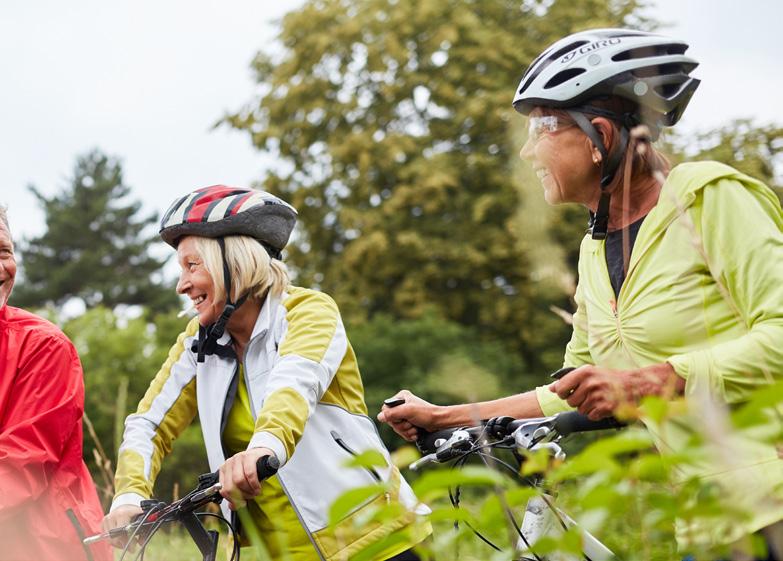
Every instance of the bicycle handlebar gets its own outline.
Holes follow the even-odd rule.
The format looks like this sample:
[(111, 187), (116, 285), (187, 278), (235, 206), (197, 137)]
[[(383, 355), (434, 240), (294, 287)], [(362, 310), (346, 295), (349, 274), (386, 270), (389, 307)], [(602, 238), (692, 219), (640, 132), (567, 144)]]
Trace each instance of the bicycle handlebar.
[[(501, 437), (509, 436), (517, 430), (526, 426), (534, 430), (541, 427), (545, 427), (563, 437), (576, 433), (604, 430), (622, 427), (626, 425), (612, 416), (598, 421), (592, 421), (586, 416), (574, 411), (557, 414), (551, 417), (510, 420), (502, 426), (493, 427), (493, 437)], [(486, 425), (471, 427), (456, 427), (437, 431), (432, 433), (420, 430), (420, 436), (415, 443), (422, 453), (432, 453), (436, 451), (439, 445), (448, 440), (455, 431), (460, 430), (466, 431), (471, 437), (476, 438), (488, 430)]]
[[(115, 528), (104, 533), (84, 538), (83, 543), (87, 545), (107, 539), (126, 538), (143, 527), (150, 529), (158, 527), (165, 521), (175, 521), (192, 513), (210, 502), (220, 503), (222, 499), (220, 492), (222, 486), (219, 482), (219, 471), (200, 475), (198, 486), (179, 500), (169, 504), (155, 501), (149, 501), (146, 511), (136, 517), (126, 526)], [(256, 463), (256, 471), (260, 482), (276, 474), (280, 466), (278, 459), (274, 456), (262, 456)]]
[(613, 417), (609, 417), (596, 421), (591, 420), (586, 416), (575, 411), (558, 414), (554, 418), (553, 429), (558, 432), (561, 436), (567, 436), (574, 433), (588, 432), (602, 430), (622, 428), (626, 424)]

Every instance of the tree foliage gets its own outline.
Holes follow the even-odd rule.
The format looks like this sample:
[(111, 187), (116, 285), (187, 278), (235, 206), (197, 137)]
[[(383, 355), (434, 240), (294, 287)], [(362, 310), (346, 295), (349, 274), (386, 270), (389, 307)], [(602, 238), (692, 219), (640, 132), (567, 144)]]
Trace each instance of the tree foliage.
[(783, 127), (774, 124), (756, 125), (752, 119), (736, 119), (724, 126), (714, 130), (698, 132), (694, 135), (677, 135), (671, 141), (675, 160), (679, 162), (690, 159), (701, 160), (714, 160), (725, 163), (763, 182), (775, 190), (779, 197), (783, 198)]
[(638, 23), (636, 1), (520, 2), (505, 0), (313, 0), (283, 18), (279, 47), (260, 53), (254, 63), (261, 98), (225, 120), (232, 126), (249, 133), (257, 147), (274, 155), (280, 165), (270, 173), (263, 186), (289, 199), (300, 211), (300, 227), (289, 256), (304, 284), (317, 284), (335, 296), (349, 317), (363, 319), (382, 312), (397, 318), (417, 318), (428, 312), (478, 329), (481, 336), (510, 342), (532, 367), (541, 367), (540, 351), (553, 343), (562, 344), (562, 323), (548, 311), (547, 296), (531, 281), (529, 260), (519, 241), (526, 235), (516, 219), (518, 192), (508, 178), (517, 148), (510, 142), (511, 131), (519, 122), (509, 104), (513, 88), (525, 65), (546, 45), (564, 34), (588, 26), (611, 26)]
[(131, 189), (124, 183), (121, 162), (98, 151), (94, 151), (78, 159), (69, 185), (57, 194), (47, 197), (34, 187), (29, 187), (44, 210), (47, 229), (45, 233), (21, 244), (21, 260), (24, 280), (17, 285), (14, 294), (14, 304), (26, 307), (41, 307), (49, 303), (60, 305), (73, 297), (82, 299), (88, 308), (98, 305), (113, 307), (119, 304), (149, 304), (167, 308), (176, 307), (177, 299), (174, 289), (154, 280), (164, 261), (151, 256), (148, 248), (155, 238), (145, 237), (145, 230), (157, 220), (155, 214), (140, 218), (141, 202), (126, 201)]
[[(169, 349), (184, 326), (183, 321), (170, 314), (125, 318), (102, 306), (98, 306), (67, 322), (63, 328), (76, 347), (82, 362), (85, 375), (85, 410), (91, 420), (102, 447), (115, 467), (125, 417), (134, 411), (166, 357)], [(194, 484), (198, 475), (208, 470), (199, 425), (195, 424), (180, 437), (164, 465), (164, 469), (156, 482), (156, 495), (170, 499), (176, 482), (185, 485)], [(100, 482), (93, 459), (94, 442), (85, 434), (85, 460), (96, 475), (95, 480)], [(118, 399), (125, 391), (128, 398)]]

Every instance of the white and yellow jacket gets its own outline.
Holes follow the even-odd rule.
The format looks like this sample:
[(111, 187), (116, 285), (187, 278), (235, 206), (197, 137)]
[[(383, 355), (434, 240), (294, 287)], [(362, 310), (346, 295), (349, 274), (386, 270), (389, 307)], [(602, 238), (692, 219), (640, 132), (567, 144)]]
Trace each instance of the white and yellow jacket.
[[(372, 420), (368, 417), (356, 357), (348, 341), (336, 304), (326, 294), (291, 286), (281, 297), (269, 296), (262, 307), (245, 352), (243, 367), (256, 429), (248, 448), (265, 447), (272, 449), (280, 460), (279, 481), (322, 560), (343, 559), (389, 534), (410, 526), (411, 546), (429, 534), (429, 525), (416, 523), (416, 516), (428, 513), (392, 463)], [(198, 411), (211, 470), (217, 470), (226, 459), (220, 437), (227, 416), (226, 397), (238, 364), (233, 360), (211, 355), (199, 364), (190, 347), (197, 337), (199, 323), (194, 318), (169, 352), (169, 357), (152, 382), (136, 413), (127, 418), (117, 467), (116, 494), (112, 508), (149, 498), (164, 456), (170, 451), (173, 440), (189, 425)], [(348, 490), (377, 483), (376, 475), (365, 469), (344, 466), (352, 456), (336, 442), (335, 436), (356, 453), (377, 449), (386, 459), (387, 467), (374, 470), (391, 490), (366, 503), (335, 527), (329, 527), (329, 509), (333, 502)], [(355, 520), (366, 507), (387, 502), (400, 502), (406, 513), (391, 522), (364, 524), (357, 533)], [(230, 515), (226, 503), (222, 505), (224, 515)], [(228, 344), (228, 333), (218, 343)]]

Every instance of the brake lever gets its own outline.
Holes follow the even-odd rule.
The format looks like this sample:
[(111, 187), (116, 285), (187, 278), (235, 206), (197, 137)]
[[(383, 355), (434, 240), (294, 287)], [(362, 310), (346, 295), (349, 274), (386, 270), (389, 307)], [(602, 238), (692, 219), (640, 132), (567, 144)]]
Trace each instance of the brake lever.
[(429, 463), (442, 463), (453, 459), (469, 450), (473, 444), (469, 431), (461, 429), (456, 429), (449, 438), (439, 445), (435, 452), (426, 455), (410, 465), (409, 469), (416, 471), (423, 466)]
[(423, 466), (436, 461), (436, 453), (431, 453), (422, 457), (409, 465), (409, 469), (412, 471), (417, 471)]

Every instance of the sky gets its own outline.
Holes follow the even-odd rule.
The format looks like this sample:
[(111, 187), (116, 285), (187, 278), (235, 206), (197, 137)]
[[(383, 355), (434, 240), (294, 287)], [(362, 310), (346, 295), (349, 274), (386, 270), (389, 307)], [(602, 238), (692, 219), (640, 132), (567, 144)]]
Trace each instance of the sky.
[[(218, 183), (243, 186), (260, 179), (268, 160), (251, 146), (248, 134), (213, 126), (222, 116), (243, 106), (254, 97), (254, 84), (250, 64), (255, 53), (273, 40), (278, 30), (277, 20), (286, 12), (301, 5), (301, 0), (136, 0), (129, 2), (98, 0), (31, 0), (3, 3), (0, 12), (0, 203), (8, 206), (13, 236), (27, 238), (44, 232), (43, 215), (26, 186), (32, 184), (48, 196), (66, 187), (77, 156), (96, 148), (121, 159), (126, 183), (132, 188), (133, 198), (142, 200), (145, 212), (163, 211), (174, 198), (197, 187)], [(663, 32), (690, 42), (689, 54), (702, 63), (694, 74), (703, 80), (679, 126), (687, 131), (706, 130), (723, 125), (733, 118), (750, 117), (761, 123), (783, 123), (778, 28), (783, 19), (783, 2), (774, 0), (658, 0), (648, 14), (670, 25)], [(509, 89), (514, 87), (519, 76), (509, 76)]]

